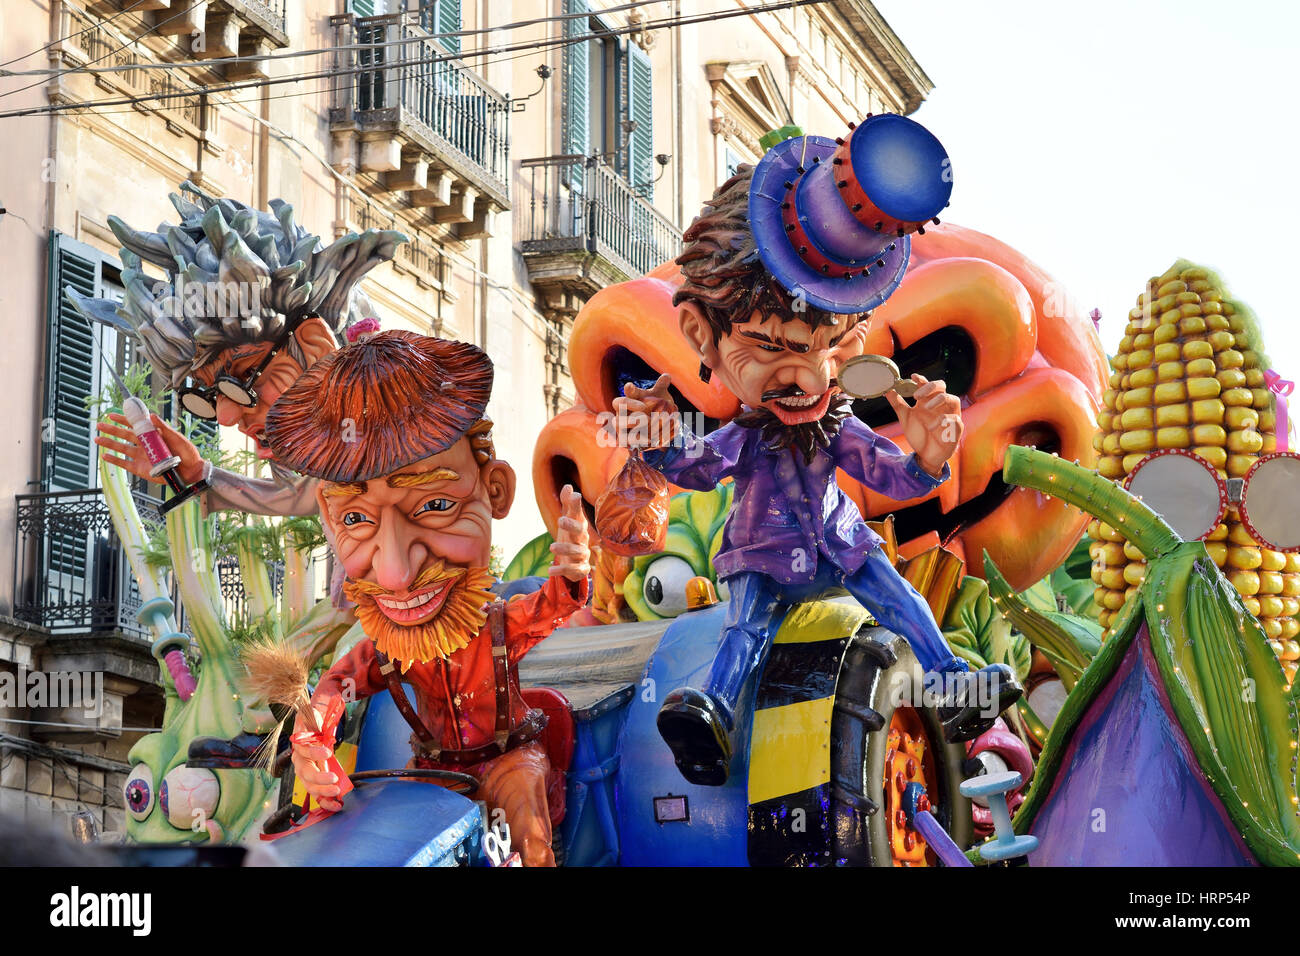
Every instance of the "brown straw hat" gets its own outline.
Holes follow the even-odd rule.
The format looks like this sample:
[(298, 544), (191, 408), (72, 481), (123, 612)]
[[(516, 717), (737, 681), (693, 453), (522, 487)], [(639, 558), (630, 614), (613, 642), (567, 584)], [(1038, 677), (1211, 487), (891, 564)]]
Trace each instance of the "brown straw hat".
[(297, 472), (333, 482), (364, 481), (378, 477), (450, 448), (482, 417), (491, 394), (494, 367), (486, 354), (474, 345), (430, 337), (404, 330), (391, 330), (366, 337), (316, 362), (275, 403), (266, 417), (267, 441), (278, 462)]

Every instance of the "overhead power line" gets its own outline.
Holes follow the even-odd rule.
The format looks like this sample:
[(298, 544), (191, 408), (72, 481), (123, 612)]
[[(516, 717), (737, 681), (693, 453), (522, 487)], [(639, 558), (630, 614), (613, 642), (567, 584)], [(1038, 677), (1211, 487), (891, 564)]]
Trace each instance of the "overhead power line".
[(784, 0), (753, 7), (724, 12), (665, 18), (660, 20), (572, 36), (500, 46), (465, 56), (448, 54), (407, 60), (399, 60), (342, 70), (331, 70), (195, 88), (191, 91), (169, 91), (110, 99), (54, 104), (0, 112), (0, 119), (59, 113), (74, 110), (91, 110), (108, 106), (127, 106), (160, 100), (174, 100), (190, 96), (200, 96), (225, 92), (236, 92), (310, 80), (382, 72), (389, 70), (438, 64), (454, 60), (489, 58), (505, 53), (547, 50), (590, 40), (680, 27), (824, 3), (827, 0)]
[[(5, 71), (4, 67), (39, 54), (62, 42), (68, 41), (97, 28), (101, 24), (94, 24), (74, 33), (58, 38), (33, 51), (0, 63), (0, 75), (28, 75), (28, 71)], [(146, 0), (136, 0), (131, 5), (102, 20), (102, 24), (109, 23), (139, 7)], [(52, 71), (30, 71), (34, 72), (54, 72)]]
[[(440, 33), (424, 34), (375, 43), (343, 45), (270, 54), (255, 59), (270, 63), (302, 57), (344, 51), (396, 47), (431, 39), (435, 40), (458, 39), (508, 31), (555, 22), (591, 17), (591, 11), (534, 18), (491, 27)], [(161, 61), (88, 69), (84, 65), (67, 71), (47, 68), (18, 71), (0, 71), (0, 75), (15, 76), (53, 76), (68, 72), (85, 72), (96, 74), (136, 70), (207, 69), (218, 66), (247, 62), (254, 57), (233, 56), (200, 60), (167, 62)], [(601, 14), (621, 12), (660, 2), (662, 0), (638, 0), (621, 5), (602, 9)], [(460, 54), (461, 58), (472, 59), (477, 55), (473, 51)]]

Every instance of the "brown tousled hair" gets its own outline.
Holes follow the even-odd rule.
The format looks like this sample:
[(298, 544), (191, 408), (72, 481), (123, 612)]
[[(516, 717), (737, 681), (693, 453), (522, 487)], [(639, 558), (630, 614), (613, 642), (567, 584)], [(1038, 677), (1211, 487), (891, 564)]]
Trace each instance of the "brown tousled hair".
[(754, 167), (741, 163), (735, 175), (718, 188), (701, 213), (683, 235), (684, 251), (675, 259), (685, 280), (673, 297), (674, 307), (690, 300), (701, 310), (712, 331), (715, 343), (730, 332), (733, 322), (745, 321), (757, 310), (763, 316), (775, 314), (803, 321), (814, 329), (821, 325), (833, 325), (839, 320), (836, 314), (811, 307), (796, 310), (794, 297), (763, 265), (749, 223), (749, 197)]

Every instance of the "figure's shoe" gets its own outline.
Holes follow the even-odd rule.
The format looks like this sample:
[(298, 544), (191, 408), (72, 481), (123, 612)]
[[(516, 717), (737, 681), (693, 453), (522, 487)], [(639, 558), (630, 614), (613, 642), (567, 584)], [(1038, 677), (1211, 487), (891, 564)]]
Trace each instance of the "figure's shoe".
[(687, 781), (699, 785), (720, 786), (726, 783), (732, 751), (729, 735), (729, 721), (723, 707), (708, 694), (689, 688), (681, 688), (671, 692), (665, 699), (658, 713), (657, 726), (661, 735), (672, 751), (679, 771)]
[(942, 702), (937, 708), (945, 740), (951, 743), (975, 739), (991, 727), (1002, 711), (1016, 702), (1023, 694), (1023, 688), (1011, 668), (1004, 664), (991, 664), (977, 671), (952, 671), (941, 674), (944, 680)]
[[(191, 740), (187, 753), (186, 766), (192, 768), (221, 769), (246, 769), (253, 766), (257, 755), (265, 740), (265, 736), (245, 732), (229, 739), (214, 737), (198, 737)], [(281, 749), (288, 744), (287, 735), (281, 735)]]

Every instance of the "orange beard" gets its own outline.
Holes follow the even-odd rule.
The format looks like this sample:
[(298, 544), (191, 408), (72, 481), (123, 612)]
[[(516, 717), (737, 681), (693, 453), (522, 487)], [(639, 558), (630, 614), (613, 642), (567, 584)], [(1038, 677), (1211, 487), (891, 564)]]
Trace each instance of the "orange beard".
[(489, 589), (495, 579), (486, 568), (463, 568), (440, 561), (424, 569), (409, 587), (413, 591), (445, 581), (451, 581), (441, 607), (433, 618), (416, 625), (402, 625), (390, 619), (376, 604), (375, 596), (388, 596), (393, 593), (371, 582), (348, 579), (343, 586), (343, 594), (357, 604), (357, 616), (366, 634), (375, 642), (377, 649), (398, 664), (403, 674), (416, 662), (428, 662), (437, 658), (446, 658), (469, 644), (478, 634), (486, 620), (485, 605), (496, 598)]

